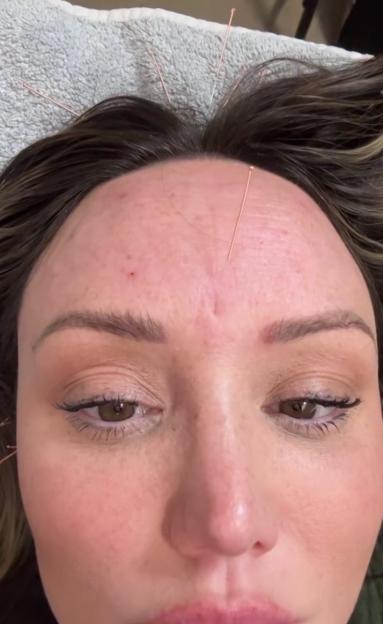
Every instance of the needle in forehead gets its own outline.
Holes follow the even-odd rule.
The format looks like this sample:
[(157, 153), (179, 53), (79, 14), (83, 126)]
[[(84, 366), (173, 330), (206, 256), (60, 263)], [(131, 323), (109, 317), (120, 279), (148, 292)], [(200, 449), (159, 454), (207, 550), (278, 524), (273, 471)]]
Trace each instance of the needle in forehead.
[(245, 204), (249, 186), (252, 173), (254, 169), (254, 166), (249, 166), (249, 169), (247, 181), (242, 202), (240, 209), (235, 226), (233, 235), (228, 255), (227, 259), (229, 262), (235, 238), (238, 225), (238, 224), (243, 212)]

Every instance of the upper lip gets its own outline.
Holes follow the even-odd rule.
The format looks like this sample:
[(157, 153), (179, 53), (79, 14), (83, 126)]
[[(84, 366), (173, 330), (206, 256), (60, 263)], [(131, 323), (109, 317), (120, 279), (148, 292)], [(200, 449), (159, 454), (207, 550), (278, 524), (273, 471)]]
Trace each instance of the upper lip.
[(162, 612), (156, 615), (154, 619), (150, 620), (149, 624), (298, 624), (299, 620), (295, 618), (280, 607), (268, 601), (253, 603), (249, 601), (240, 605), (228, 608), (220, 606), (216, 603), (203, 601), (205, 602), (196, 602), (192, 604), (179, 606)]

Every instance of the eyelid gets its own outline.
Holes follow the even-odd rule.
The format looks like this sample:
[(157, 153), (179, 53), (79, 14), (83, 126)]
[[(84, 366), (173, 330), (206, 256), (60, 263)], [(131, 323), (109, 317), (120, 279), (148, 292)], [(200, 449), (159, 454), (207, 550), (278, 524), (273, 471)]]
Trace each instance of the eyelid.
[(270, 381), (270, 390), (267, 394), (265, 402), (277, 398), (282, 400), (286, 397), (290, 399), (293, 396), (316, 396), (320, 394), (324, 399), (327, 396), (332, 399), (337, 398), (341, 399), (346, 395), (352, 395), (361, 393), (362, 389), (360, 379), (353, 374), (348, 375), (337, 370), (327, 368), (316, 367), (310, 370), (309, 364), (306, 364), (306, 359), (301, 361), (306, 365), (302, 371), (303, 365), (301, 362), (298, 369), (293, 365), (287, 367), (282, 371), (279, 369), (277, 376), (271, 376)]
[[(41, 374), (43, 380), (48, 379), (51, 386), (53, 385), (60, 389), (61, 394), (75, 398), (84, 396), (85, 394), (124, 391), (129, 391), (132, 387), (146, 396), (153, 397), (153, 401), (158, 399), (157, 395), (161, 395), (166, 388), (163, 370), (158, 366), (146, 364), (133, 352), (110, 349), (110, 353), (107, 347), (100, 349), (97, 343), (85, 344), (80, 343), (76, 345), (71, 343), (71, 349), (66, 348), (54, 353), (54, 358), (48, 357), (41, 362), (42, 366)], [(75, 362), (73, 356), (73, 348), (77, 348)]]
[(269, 402), (280, 402), (288, 400), (292, 401), (297, 400), (308, 400), (328, 402), (347, 402), (351, 400), (350, 392), (339, 394), (333, 391), (320, 389), (316, 390), (311, 389), (305, 390), (304, 389), (298, 392), (285, 391), (284, 393), (279, 393), (275, 396), (271, 398)]
[(68, 382), (63, 386), (63, 393), (66, 397), (70, 397), (70, 401), (82, 400), (85, 396), (94, 397), (109, 396), (113, 399), (120, 394), (125, 397), (132, 395), (137, 396), (142, 401), (159, 402), (159, 397), (153, 393), (152, 387), (157, 387), (156, 378), (142, 375), (140, 371), (128, 374), (125, 368), (124, 373), (114, 370), (105, 371), (103, 370), (97, 371), (91, 374), (82, 375), (79, 379)]

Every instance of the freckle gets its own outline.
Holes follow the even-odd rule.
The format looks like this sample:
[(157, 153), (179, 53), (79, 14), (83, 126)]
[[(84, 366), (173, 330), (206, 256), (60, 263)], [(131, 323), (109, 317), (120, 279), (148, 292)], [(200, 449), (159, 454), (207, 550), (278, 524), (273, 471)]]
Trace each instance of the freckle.
[(135, 275), (135, 272), (129, 272), (131, 273), (128, 275), (133, 276)]

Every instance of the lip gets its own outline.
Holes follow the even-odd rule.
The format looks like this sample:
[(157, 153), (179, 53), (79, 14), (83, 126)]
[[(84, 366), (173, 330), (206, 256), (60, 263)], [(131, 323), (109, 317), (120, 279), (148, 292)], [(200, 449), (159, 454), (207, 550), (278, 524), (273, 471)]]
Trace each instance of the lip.
[(201, 602), (176, 607), (170, 610), (164, 611), (148, 622), (148, 624), (299, 624), (300, 620), (296, 619), (284, 610), (276, 605), (268, 601), (254, 603), (248, 602), (237, 607), (223, 608), (217, 605), (217, 603)]

